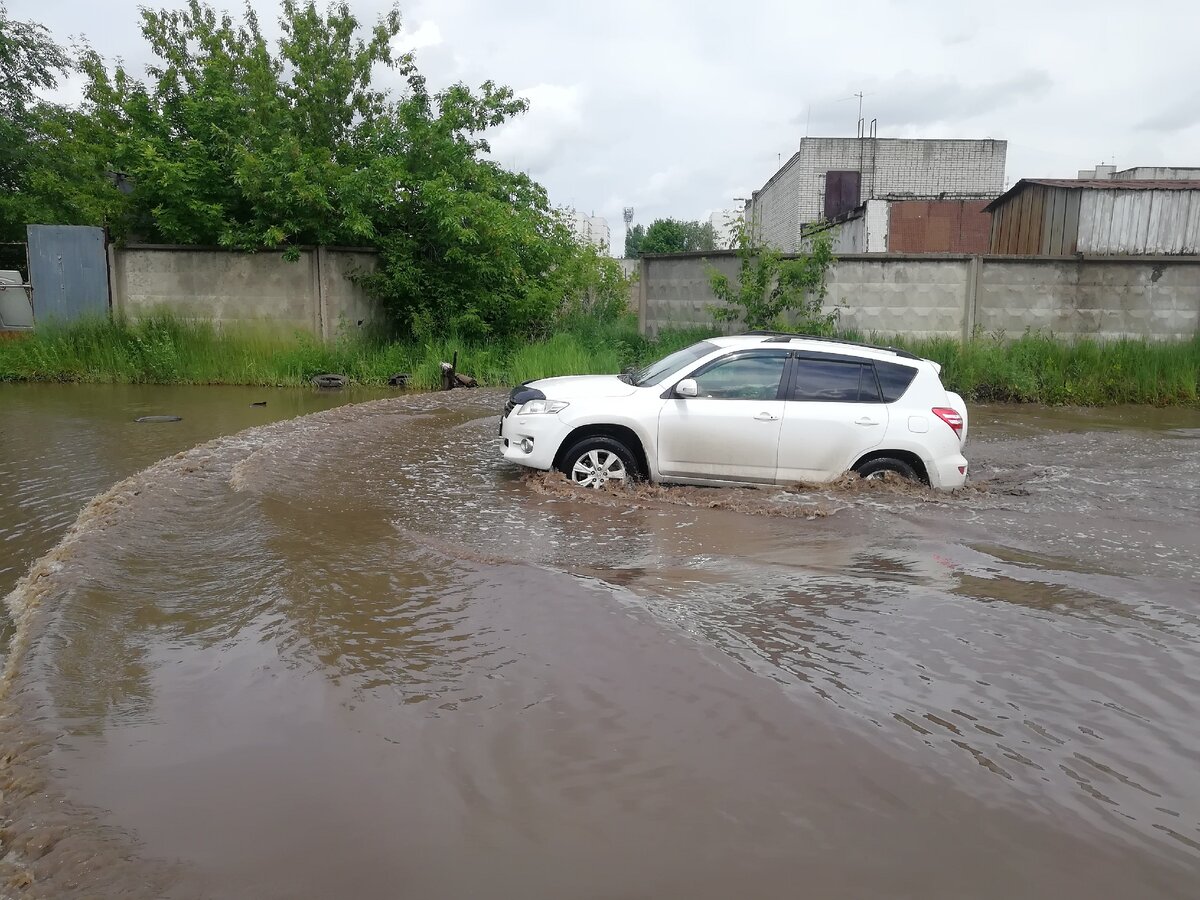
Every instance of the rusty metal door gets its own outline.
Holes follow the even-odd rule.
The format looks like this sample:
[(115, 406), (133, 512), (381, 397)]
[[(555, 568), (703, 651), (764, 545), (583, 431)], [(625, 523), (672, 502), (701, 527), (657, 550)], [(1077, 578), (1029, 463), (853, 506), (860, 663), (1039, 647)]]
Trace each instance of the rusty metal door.
[(824, 207), (824, 218), (831, 220), (856, 208), (860, 204), (861, 173), (857, 171), (841, 171), (831, 170), (826, 173)]
[(110, 301), (107, 264), (103, 229), (97, 227), (29, 225), (27, 229), (30, 283), (32, 287), (34, 312), (39, 321), (50, 319), (68, 321), (87, 316), (108, 315)]

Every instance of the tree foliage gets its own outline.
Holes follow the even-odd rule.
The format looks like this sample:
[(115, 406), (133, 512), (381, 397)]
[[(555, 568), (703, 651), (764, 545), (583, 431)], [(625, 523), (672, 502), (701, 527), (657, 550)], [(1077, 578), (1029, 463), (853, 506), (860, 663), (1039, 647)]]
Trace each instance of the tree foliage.
[(654, 220), (640, 237), (635, 255), (700, 251), (707, 251), (715, 249), (715, 235), (711, 223), (695, 221), (687, 221), (670, 218)]
[(42, 117), (53, 119), (57, 111), (37, 101), (37, 91), (56, 87), (59, 77), (71, 69), (66, 51), (54, 41), (44, 27), (36, 23), (10, 20), (5, 4), (0, 3), (0, 240), (24, 240), (22, 208), (17, 199), (29, 191), (30, 176), (42, 154), (37, 137)]
[(646, 227), (639, 224), (627, 228), (625, 238), (624, 257), (630, 259), (639, 257), (641, 252), (641, 245), (644, 239), (646, 232)]
[(708, 271), (711, 290), (724, 305), (711, 308), (716, 323), (742, 323), (747, 329), (769, 329), (831, 336), (836, 330), (839, 310), (824, 311), (824, 300), (827, 294), (827, 273), (835, 260), (829, 238), (824, 233), (811, 237), (807, 247), (794, 256), (785, 259), (780, 251), (762, 244), (746, 224), (737, 224), (735, 231), (735, 248), (740, 270), (736, 284), (726, 275), (710, 265)]
[[(19, 199), (25, 215), (63, 223), (106, 224), (115, 237), (280, 252), (295, 259), (302, 244), (377, 246), (381, 264), (361, 279), (402, 331), (477, 336), (531, 333), (607, 276), (601, 260), (576, 244), (540, 184), (489, 159), (485, 132), (526, 111), (526, 101), (490, 81), (474, 89), (459, 83), (437, 92), (430, 89), (411, 56), (391, 49), (402, 25), (396, 7), (365, 29), (344, 1), (319, 12), (313, 0), (281, 0), (279, 41), (268, 42), (251, 8), (238, 20), (196, 0), (176, 9), (142, 11), (142, 32), (156, 60), (141, 79), (85, 47), (78, 64), (87, 77), (84, 103), (79, 110), (56, 109), (40, 119), (37, 142), (59, 150), (32, 172)], [(28, 90), (46, 85), (47, 73), (33, 71)]]

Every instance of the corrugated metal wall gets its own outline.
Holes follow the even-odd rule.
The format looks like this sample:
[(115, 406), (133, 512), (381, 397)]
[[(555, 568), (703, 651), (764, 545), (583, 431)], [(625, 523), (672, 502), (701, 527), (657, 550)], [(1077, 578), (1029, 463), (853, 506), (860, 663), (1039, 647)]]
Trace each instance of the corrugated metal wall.
[(1080, 190), (1035, 184), (1029, 186), (993, 211), (990, 245), (990, 253), (1012, 255), (1074, 255), (1077, 251), (1077, 238), (1080, 216)]
[(1101, 190), (1084, 190), (1079, 213), (1078, 249), (1084, 253), (1100, 255), (1194, 255), (1200, 253), (1200, 191), (1184, 190)]

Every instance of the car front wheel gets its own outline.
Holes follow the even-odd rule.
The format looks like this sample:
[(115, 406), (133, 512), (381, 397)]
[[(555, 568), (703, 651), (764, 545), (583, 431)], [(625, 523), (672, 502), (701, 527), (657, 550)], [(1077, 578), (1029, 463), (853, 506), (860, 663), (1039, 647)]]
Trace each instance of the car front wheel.
[(597, 489), (602, 488), (611, 483), (624, 484), (640, 478), (640, 470), (633, 454), (622, 442), (610, 437), (596, 436), (586, 438), (572, 446), (562, 458), (561, 469), (571, 482), (580, 486)]

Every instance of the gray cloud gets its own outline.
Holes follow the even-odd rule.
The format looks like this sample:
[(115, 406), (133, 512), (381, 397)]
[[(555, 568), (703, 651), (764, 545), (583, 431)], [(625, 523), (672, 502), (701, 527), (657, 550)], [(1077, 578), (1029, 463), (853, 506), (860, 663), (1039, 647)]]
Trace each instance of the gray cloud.
[(897, 75), (887, 81), (875, 84), (865, 99), (881, 121), (891, 127), (919, 126), (985, 118), (999, 109), (1048, 91), (1054, 83), (1047, 72), (1034, 69), (1021, 72), (1005, 79), (977, 84), (971, 84), (953, 76), (931, 76), (908, 72)]
[(1175, 100), (1161, 111), (1138, 122), (1135, 128), (1159, 132), (1172, 133), (1188, 129), (1200, 123), (1200, 91), (1196, 91), (1183, 100)]

